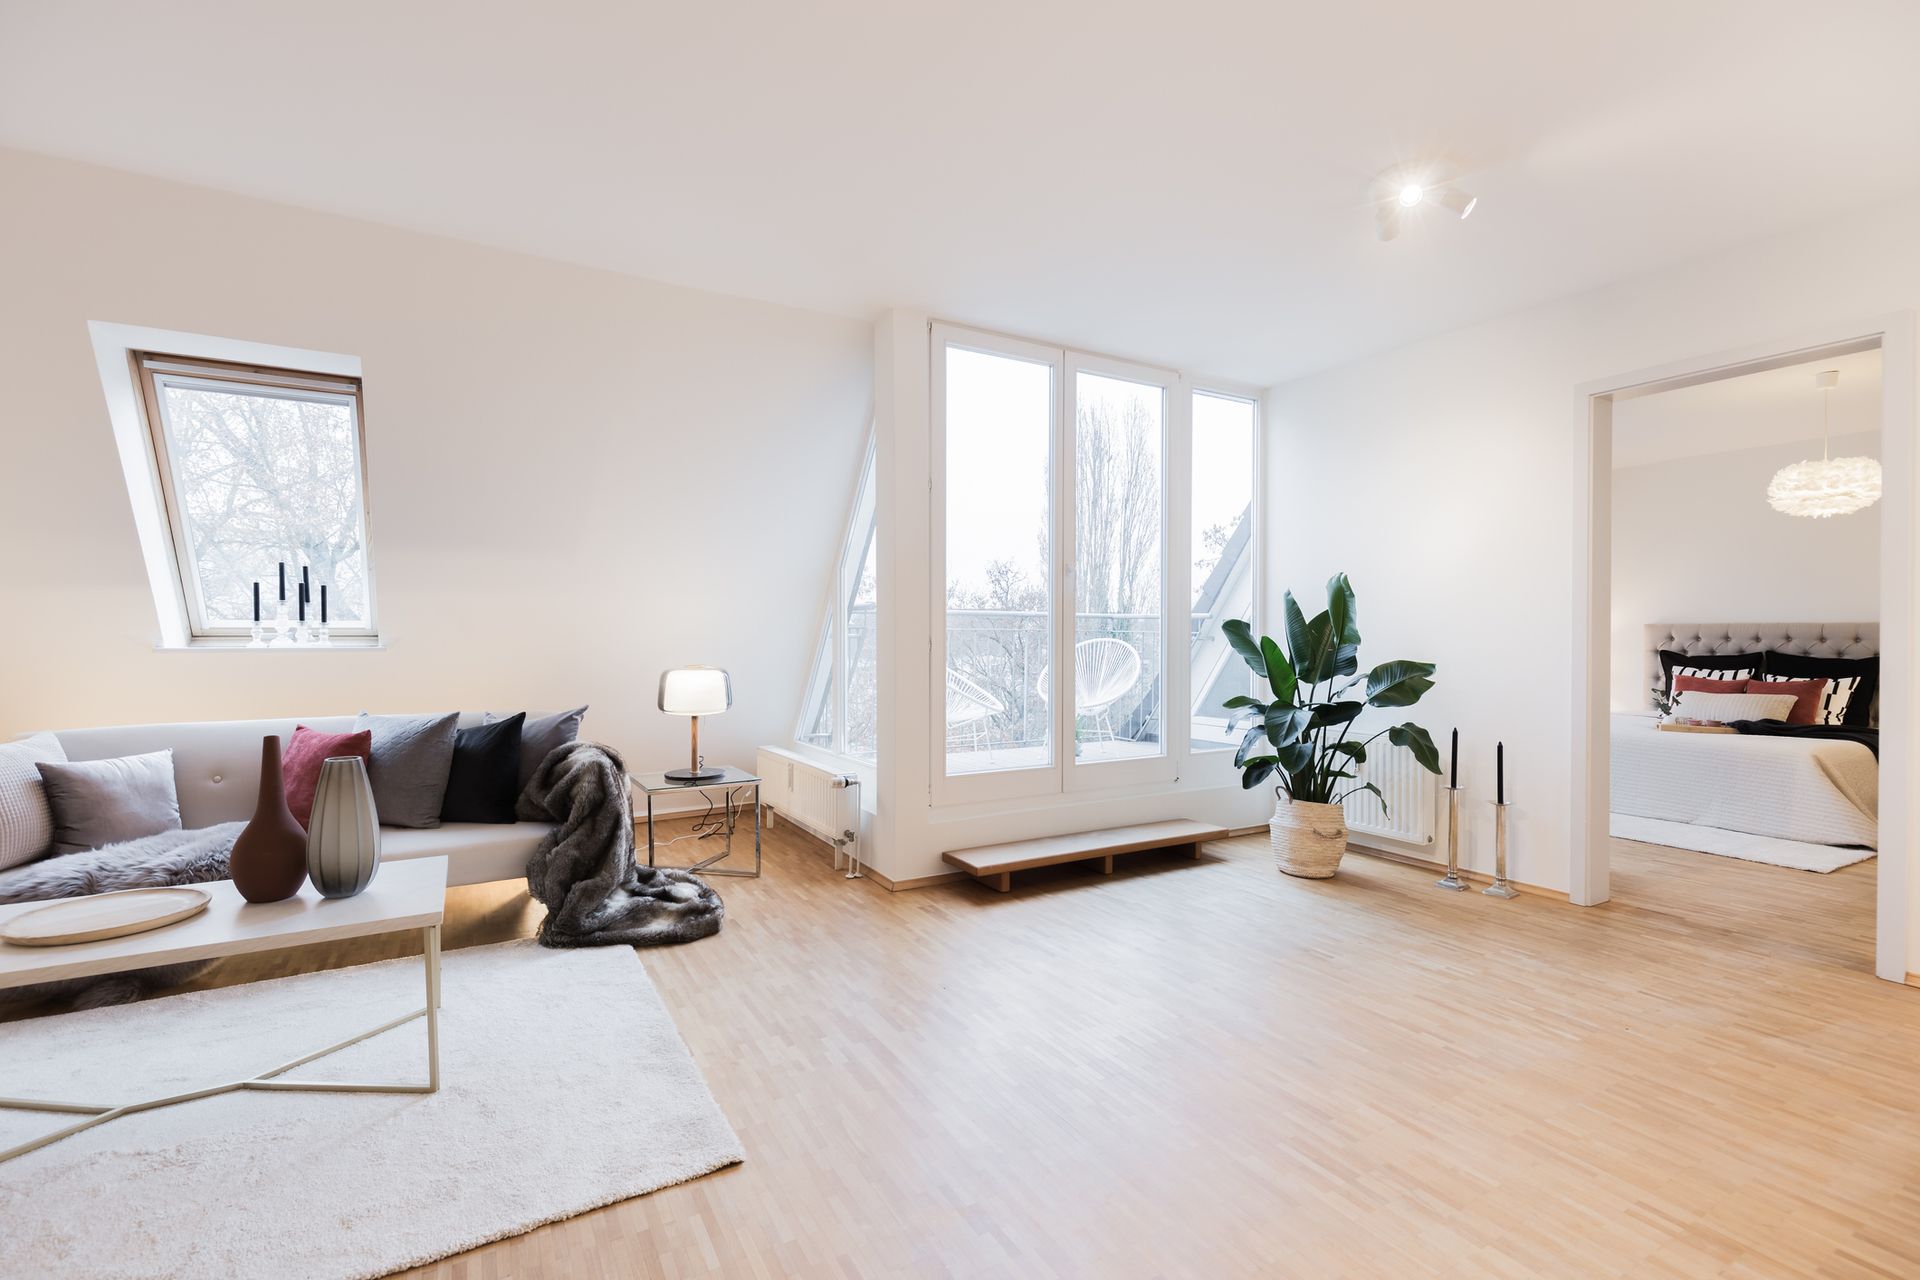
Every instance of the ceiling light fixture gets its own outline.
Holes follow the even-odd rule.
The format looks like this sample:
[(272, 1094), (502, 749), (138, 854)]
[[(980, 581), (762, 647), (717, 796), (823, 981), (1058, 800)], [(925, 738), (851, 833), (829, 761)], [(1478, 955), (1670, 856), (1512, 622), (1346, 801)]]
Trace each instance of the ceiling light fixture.
[(1815, 384), (1822, 394), (1823, 458), (1794, 463), (1777, 471), (1766, 489), (1770, 506), (1787, 515), (1821, 518), (1854, 513), (1878, 502), (1882, 491), (1882, 468), (1876, 459), (1862, 456), (1831, 458), (1828, 450), (1830, 398), (1839, 378), (1838, 370), (1826, 370), (1815, 374)]
[(1471, 214), (1477, 205), (1477, 198), (1448, 182), (1431, 182), (1422, 174), (1400, 167), (1380, 174), (1373, 185), (1378, 237), (1384, 241), (1391, 241), (1399, 235), (1405, 217), (1426, 204), (1438, 205), (1463, 220)]

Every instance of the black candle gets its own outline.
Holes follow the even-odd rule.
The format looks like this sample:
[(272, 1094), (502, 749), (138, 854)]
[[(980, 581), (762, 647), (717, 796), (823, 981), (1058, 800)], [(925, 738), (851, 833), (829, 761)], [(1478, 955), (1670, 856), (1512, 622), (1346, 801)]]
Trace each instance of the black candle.
[(1451, 741), (1450, 784), (1452, 788), (1458, 789), (1458, 731), (1457, 727), (1452, 730)]
[(279, 601), (284, 604), (286, 600), (286, 565), (284, 561), (279, 563)]
[(1504, 805), (1504, 743), (1497, 743), (1496, 755), (1497, 803)]
[(253, 620), (256, 625), (261, 622), (261, 595), (259, 582), (256, 580), (253, 584)]
[(320, 589), (320, 622), (322, 626), (326, 626), (328, 619), (328, 588), (324, 583)]
[(303, 566), (301, 570), (301, 589), (302, 597), (311, 601), (311, 591), (308, 567)]
[(306, 598), (303, 592), (301, 593), (298, 600), (298, 621), (303, 625), (306, 620)]

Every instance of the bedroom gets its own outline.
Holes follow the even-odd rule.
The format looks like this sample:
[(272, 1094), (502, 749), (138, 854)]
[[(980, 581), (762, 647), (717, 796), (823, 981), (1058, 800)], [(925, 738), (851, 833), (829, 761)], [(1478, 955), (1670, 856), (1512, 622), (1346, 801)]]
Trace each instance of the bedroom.
[(1792, 355), (1705, 381), (1617, 398), (1613, 409), (1610, 706), (1610, 827), (1619, 897), (1659, 896), (1662, 877), (1681, 873), (1779, 889), (1785, 909), (1826, 909), (1846, 918), (1851, 964), (1870, 965), (1875, 848), (1878, 843), (1878, 730), (1881, 352), (1875, 348)]

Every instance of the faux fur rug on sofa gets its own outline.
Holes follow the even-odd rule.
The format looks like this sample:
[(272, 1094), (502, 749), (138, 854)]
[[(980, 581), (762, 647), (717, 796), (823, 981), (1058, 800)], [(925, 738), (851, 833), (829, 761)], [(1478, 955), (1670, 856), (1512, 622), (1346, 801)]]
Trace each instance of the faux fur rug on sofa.
[[(127, 889), (207, 883), (228, 878), (231, 849), (246, 824), (235, 822), (204, 828), (164, 832), (87, 852), (49, 857), (0, 873), (0, 904), (67, 898)], [(128, 1003), (152, 992), (182, 983), (210, 962), (191, 962), (103, 976), (51, 982), (0, 992), (0, 999), (10, 1004), (36, 1003), (43, 1000), (69, 1001), (77, 1009)]]

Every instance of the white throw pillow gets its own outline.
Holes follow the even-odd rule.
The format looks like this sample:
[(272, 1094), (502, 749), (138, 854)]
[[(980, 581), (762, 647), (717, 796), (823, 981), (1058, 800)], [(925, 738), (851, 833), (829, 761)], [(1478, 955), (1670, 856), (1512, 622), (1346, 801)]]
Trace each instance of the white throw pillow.
[(0, 870), (18, 866), (47, 854), (50, 849), (54, 830), (50, 807), (37, 762), (64, 763), (67, 758), (57, 738), (51, 733), (40, 733), (0, 746)]
[(1725, 693), (1685, 691), (1678, 696), (1672, 711), (1673, 718), (1719, 724), (1743, 720), (1787, 720), (1798, 700), (1791, 694)]

